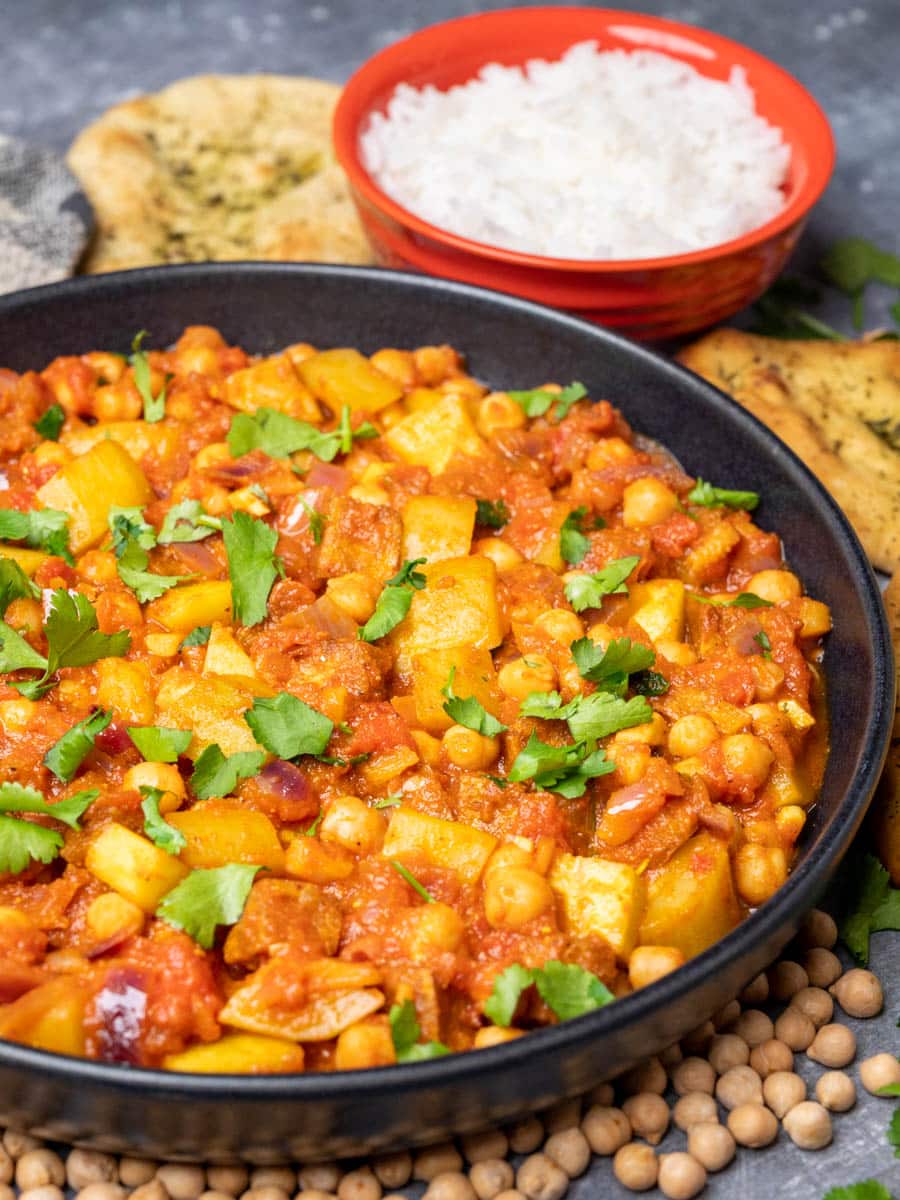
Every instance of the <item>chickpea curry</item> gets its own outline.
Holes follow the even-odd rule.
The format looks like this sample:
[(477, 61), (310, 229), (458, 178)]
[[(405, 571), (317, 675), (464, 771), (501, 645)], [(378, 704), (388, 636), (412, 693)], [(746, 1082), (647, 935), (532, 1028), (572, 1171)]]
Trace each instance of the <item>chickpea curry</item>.
[(823, 770), (826, 746), (819, 659), (831, 617), (784, 564), (778, 537), (753, 523), (758, 496), (688, 477), (664, 450), (635, 438), (618, 410), (577, 383), (489, 392), (448, 345), (363, 353), (301, 344), (258, 358), (198, 325), (168, 350), (147, 349), (139, 334), (129, 355), (98, 352), (56, 359), (44, 371), (0, 374), (0, 1038), (65, 1054), (178, 1071), (256, 1073), (364, 1068), (492, 1045), (600, 1007), (658, 978), (714, 943), (783, 884)]

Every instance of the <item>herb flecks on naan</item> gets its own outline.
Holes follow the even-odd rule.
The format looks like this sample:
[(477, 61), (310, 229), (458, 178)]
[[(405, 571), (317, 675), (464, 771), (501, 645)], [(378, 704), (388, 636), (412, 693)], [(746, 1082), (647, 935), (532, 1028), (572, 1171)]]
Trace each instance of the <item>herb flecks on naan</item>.
[(258, 75), (254, 76), (204, 76), (178, 81), (160, 92), (115, 105), (78, 136), (69, 153), (69, 163), (87, 193), (97, 216), (98, 232), (83, 267), (90, 273), (161, 263), (214, 260), (279, 259), (365, 263), (372, 257), (348, 193), (346, 181), (331, 151), (331, 118), (340, 88), (316, 79)]

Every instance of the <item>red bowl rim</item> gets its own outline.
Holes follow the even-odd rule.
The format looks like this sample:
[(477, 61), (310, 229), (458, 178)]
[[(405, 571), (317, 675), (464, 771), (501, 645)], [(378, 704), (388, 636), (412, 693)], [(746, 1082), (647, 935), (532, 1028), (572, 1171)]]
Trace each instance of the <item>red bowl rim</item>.
[[(466, 253), (527, 268), (585, 273), (621, 273), (660, 268), (680, 268), (731, 255), (763, 244), (802, 220), (820, 197), (830, 181), (835, 161), (835, 137), (823, 109), (798, 79), (776, 63), (735, 40), (697, 26), (637, 12), (569, 5), (548, 7), (507, 8), (471, 14), (428, 25), (387, 46), (367, 60), (347, 81), (336, 106), (333, 121), (333, 139), (336, 156), (351, 184), (377, 210), (424, 237)], [(636, 259), (596, 260), (558, 258), (531, 254), (476, 241), (431, 224), (397, 203), (375, 183), (359, 158), (358, 133), (361, 123), (352, 112), (373, 66), (402, 56), (419, 38), (439, 28), (453, 29), (464, 24), (507, 18), (525, 21), (532, 14), (549, 14), (559, 17), (575, 13), (592, 15), (601, 21), (620, 18), (633, 25), (691, 39), (710, 47), (726, 58), (738, 58), (736, 65), (753, 65), (780, 79), (806, 109), (826, 152), (810, 160), (808, 177), (793, 197), (773, 219), (738, 238), (685, 254)]]

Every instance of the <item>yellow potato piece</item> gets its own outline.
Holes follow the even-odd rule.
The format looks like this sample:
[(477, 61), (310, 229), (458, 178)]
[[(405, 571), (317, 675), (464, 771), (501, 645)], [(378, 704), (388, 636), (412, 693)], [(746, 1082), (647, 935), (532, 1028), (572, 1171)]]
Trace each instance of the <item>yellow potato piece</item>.
[(155, 911), (163, 897), (177, 885), (188, 873), (188, 869), (175, 857), (157, 847), (148, 839), (117, 823), (113, 823), (104, 827), (88, 848), (85, 861), (86, 869), (102, 882), (149, 914)]
[(232, 594), (230, 581), (206, 581), (173, 588), (148, 606), (146, 612), (147, 619), (156, 621), (173, 631), (187, 633), (199, 626), (209, 625), (215, 622), (230, 623), (232, 614)]
[(208, 744), (217, 743), (224, 754), (260, 749), (242, 715), (253, 702), (253, 691), (243, 682), (212, 676), (201, 677), (181, 668), (174, 668), (162, 677), (157, 694), (157, 719), (159, 724), (170, 728), (192, 729), (194, 736), (187, 750), (188, 755), (195, 758)]
[(108, 514), (111, 506), (144, 507), (153, 497), (152, 489), (137, 463), (116, 440), (102, 440), (86, 453), (72, 460), (38, 490), (37, 497), (42, 507), (60, 510), (69, 514), (70, 547), (73, 553), (79, 553), (102, 540), (108, 533)]
[(403, 512), (403, 559), (408, 560), (423, 557), (431, 562), (468, 555), (470, 550), (476, 515), (476, 501), (469, 497), (415, 496), (408, 501)]
[(304, 1053), (302, 1047), (283, 1039), (251, 1034), (226, 1034), (215, 1043), (195, 1045), (182, 1052), (166, 1056), (162, 1062), (165, 1069), (191, 1073), (230, 1074), (254, 1074), (300, 1072), (304, 1067)]
[(475, 456), (483, 455), (486, 448), (470, 417), (465, 401), (457, 396), (447, 395), (442, 401), (425, 410), (415, 411), (392, 427), (384, 436), (384, 440), (395, 454), (408, 464), (427, 467), (435, 476), (441, 474), (456, 454)]
[(207, 646), (203, 670), (203, 675), (214, 675), (230, 677), (245, 677), (249, 680), (257, 680), (257, 675), (253, 663), (246, 651), (240, 646), (231, 630), (220, 625), (212, 627)]
[(167, 818), (168, 822), (183, 834), (187, 844), (180, 856), (182, 862), (191, 869), (218, 868), (233, 863), (254, 864), (281, 872), (284, 867), (284, 852), (273, 824), (265, 814), (237, 806), (214, 801), (198, 804), (188, 810), (171, 813)]
[(0, 1039), (6, 1039), (51, 1052), (83, 1057), (85, 1053), (84, 1012), (89, 989), (88, 985), (74, 980), (70, 974), (52, 980), (27, 992), (12, 1003), (0, 1007)]
[(646, 891), (643, 878), (629, 865), (604, 859), (560, 853), (555, 858), (549, 877), (551, 887), (560, 899), (566, 929), (577, 935), (592, 934), (603, 938), (621, 960), (626, 960), (637, 942), (646, 899)]
[(442, 691), (454, 669), (453, 692), (459, 698), (475, 697), (489, 713), (497, 718), (500, 708), (500, 696), (492, 657), (489, 650), (464, 645), (434, 650), (417, 655), (412, 659), (413, 695), (416, 722), (430, 733), (438, 735), (450, 728), (455, 722), (443, 709), (446, 699)]
[(83, 455), (102, 441), (111, 440), (122, 446), (137, 463), (148, 454), (153, 454), (161, 458), (169, 457), (177, 448), (180, 435), (178, 426), (161, 422), (149, 423), (143, 420), (124, 420), (99, 423), (93, 426), (81, 425), (62, 433), (59, 442), (76, 455)]
[(36, 550), (3, 544), (0, 544), (0, 558), (7, 558), (17, 563), (24, 573), (31, 578), (37, 570), (50, 556), (43, 552)]
[(702, 832), (690, 839), (649, 881), (646, 913), (640, 928), (639, 939), (641, 944), (674, 946), (690, 957), (697, 955), (727, 934), (740, 921), (741, 911), (734, 890), (729, 852), (726, 844), (708, 832)]
[(629, 585), (630, 605), (630, 616), (648, 635), (653, 642), (660, 640), (681, 641), (684, 633), (685, 593), (684, 584), (678, 580), (668, 579), (657, 579)]
[(403, 387), (378, 369), (360, 352), (351, 348), (336, 348), (312, 355), (299, 365), (299, 372), (306, 386), (337, 415), (345, 404), (352, 412), (361, 411), (376, 413), (403, 397)]
[(480, 877), (490, 856), (498, 844), (494, 835), (459, 822), (450, 821), (406, 808), (395, 808), (392, 813), (382, 852), (386, 858), (399, 858), (410, 852), (421, 854), (433, 865), (455, 870), (462, 882), (467, 885), (474, 885)]
[(230, 407), (251, 414), (263, 407), (280, 411), (294, 418), (317, 424), (321, 422), (321, 413), (315, 400), (299, 376), (289, 354), (280, 354), (263, 360), (231, 374), (225, 381), (223, 399)]

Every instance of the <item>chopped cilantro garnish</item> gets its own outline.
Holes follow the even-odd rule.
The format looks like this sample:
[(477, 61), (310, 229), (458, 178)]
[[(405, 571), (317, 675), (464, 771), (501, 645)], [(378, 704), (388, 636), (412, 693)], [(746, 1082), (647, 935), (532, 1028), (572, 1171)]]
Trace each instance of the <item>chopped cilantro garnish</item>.
[(627, 700), (610, 692), (598, 691), (588, 696), (577, 695), (565, 706), (558, 692), (543, 693), (533, 692), (520, 705), (520, 715), (546, 719), (566, 720), (573, 737), (580, 742), (594, 742), (622, 729), (645, 723), (652, 719), (652, 710), (644, 697), (640, 696)]
[(108, 727), (112, 719), (112, 712), (100, 710), (72, 726), (46, 753), (43, 760), (44, 765), (60, 780), (64, 782), (71, 780), (84, 759), (92, 750), (97, 734)]
[(264, 751), (244, 751), (225, 756), (216, 743), (206, 747), (197, 758), (190, 782), (194, 794), (201, 799), (226, 796), (233, 793), (239, 781), (253, 777), (261, 770), (266, 758)]
[(0, 541), (24, 542), (27, 546), (40, 549), (51, 555), (61, 557), (70, 565), (75, 564), (69, 549), (69, 517), (67, 513), (50, 508), (23, 512), (12, 509), (0, 509)]
[(144, 550), (152, 549), (157, 543), (156, 532), (153, 526), (145, 521), (143, 511), (139, 506), (129, 507), (114, 506), (109, 509), (108, 520), (112, 543), (112, 550), (117, 558), (121, 558), (130, 541), (134, 541)]
[(698, 476), (694, 487), (687, 495), (687, 502), (704, 507), (725, 507), (750, 511), (754, 510), (758, 506), (760, 498), (759, 494), (751, 491), (733, 490), (715, 487)]
[(206, 514), (198, 500), (185, 500), (171, 507), (166, 514), (157, 538), (158, 543), (162, 545), (177, 543), (193, 542), (204, 539), (213, 533), (221, 531), (222, 525), (221, 519)]
[(584, 637), (570, 644), (572, 655), (582, 677), (601, 686), (604, 690), (622, 694), (627, 686), (629, 675), (648, 669), (656, 658), (653, 650), (626, 637), (614, 639), (603, 651), (588, 638)]
[(235, 618), (246, 627), (258, 624), (267, 616), (267, 605), (269, 593), (279, 573), (279, 565), (275, 555), (278, 533), (264, 522), (238, 510), (230, 520), (222, 521), (222, 531), (231, 582)]
[(48, 407), (39, 419), (35, 422), (34, 427), (37, 433), (42, 437), (51, 441), (58, 441), (60, 433), (64, 424), (66, 417), (65, 411), (60, 404), (55, 403)]
[(772, 649), (770, 640), (765, 631), (761, 629), (758, 633), (754, 635), (753, 640), (760, 646), (762, 657), (767, 660), (772, 660)]
[(206, 645), (211, 635), (211, 626), (198, 626), (187, 635), (180, 644), (179, 650), (191, 647)]
[(401, 1004), (394, 1004), (389, 1011), (389, 1021), (393, 1043), (398, 1063), (421, 1061), (443, 1056), (449, 1053), (448, 1047), (438, 1042), (420, 1043), (421, 1030), (417, 1018), (415, 1006), (411, 1000), (406, 1000)]
[(565, 746), (551, 746), (542, 742), (533, 731), (527, 744), (518, 754), (508, 775), (509, 782), (533, 781), (535, 786), (543, 790), (553, 791), (569, 799), (576, 798), (584, 794), (588, 780), (614, 771), (614, 763), (608, 761), (603, 749), (592, 749), (588, 742), (581, 742)]
[(647, 670), (636, 673), (630, 680), (630, 685), (634, 693), (645, 696), (660, 696), (666, 694), (669, 689), (669, 683), (665, 676), (655, 671)]
[(151, 371), (147, 353), (142, 348), (144, 338), (148, 335), (146, 330), (142, 330), (135, 335), (132, 344), (132, 352), (128, 360), (133, 370), (134, 381), (143, 403), (143, 419), (149, 423), (156, 423), (165, 417), (165, 403), (170, 377), (167, 378), (159, 394), (154, 397), (152, 391)]
[(599, 572), (574, 576), (565, 584), (565, 593), (576, 612), (600, 606), (604, 597), (611, 594), (627, 593), (625, 582), (640, 562), (640, 556), (628, 556), (611, 562)]
[(130, 635), (126, 630), (107, 635), (99, 631), (96, 612), (89, 600), (81, 593), (71, 593), (65, 589), (57, 589), (52, 592), (49, 613), (44, 626), (48, 647), (47, 660), (42, 659), (43, 675), (38, 679), (11, 685), (31, 699), (37, 699), (52, 687), (51, 677), (59, 670), (66, 667), (86, 666), (102, 658), (124, 656), (130, 645)]
[(375, 802), (374, 808), (379, 810), (398, 806), (403, 803), (403, 798), (400, 794), (395, 794), (383, 798)]
[(391, 858), (390, 862), (395, 871), (401, 876), (407, 884), (411, 887), (428, 903), (434, 903), (434, 899), (427, 890), (413, 875), (404, 865), (397, 860)]
[(510, 520), (510, 514), (506, 503), (501, 499), (497, 501), (478, 499), (476, 503), (476, 523), (486, 528), (499, 529), (504, 527)]
[(491, 715), (474, 696), (463, 698), (455, 696), (453, 689), (453, 682), (457, 668), (453, 666), (445, 686), (441, 690), (446, 699), (442, 709), (453, 721), (486, 737), (497, 736), (508, 728)]
[(212, 948), (217, 926), (234, 925), (241, 917), (255, 877), (261, 867), (247, 864), (229, 864), (220, 868), (195, 870), (165, 896), (156, 911), (156, 916), (186, 933), (205, 949)]
[(144, 832), (157, 847), (172, 855), (178, 855), (186, 846), (186, 840), (181, 831), (166, 822), (159, 810), (159, 803), (165, 793), (159, 788), (144, 785), (139, 788), (142, 798), (141, 808), (144, 815)]
[(153, 726), (127, 728), (128, 735), (146, 762), (175, 763), (180, 755), (185, 752), (192, 738), (192, 731)]
[(369, 642), (375, 641), (386, 635), (402, 621), (411, 607), (414, 590), (422, 590), (426, 584), (426, 575), (416, 571), (415, 567), (426, 562), (425, 557), (412, 560), (406, 560), (398, 573), (387, 582), (378, 598), (374, 612), (357, 634), (360, 639)]
[(326, 520), (324, 515), (301, 498), (300, 502), (308, 518), (308, 524), (310, 535), (312, 536), (314, 544), (319, 545), (322, 541)]
[(320, 755), (324, 752), (333, 731), (333, 721), (290, 693), (281, 692), (274, 697), (257, 697), (252, 707), (243, 714), (258, 743), (280, 758), (289, 760), (305, 755)]
[(304, 421), (298, 420), (276, 410), (262, 407), (252, 414), (235, 413), (227, 438), (228, 446), (233, 457), (239, 457), (257, 448), (271, 457), (286, 458), (298, 451), (307, 450), (323, 461), (331, 462), (339, 452), (349, 453), (354, 439), (368, 439), (378, 437), (378, 430), (367, 421), (354, 430), (350, 427), (350, 411), (348, 406), (343, 406), (337, 430), (324, 432)]
[(32, 647), (23, 636), (4, 621), (0, 621), (0, 671), (7, 672), (23, 669), (46, 669), (47, 659)]
[(515, 963), (495, 977), (492, 993), (484, 1007), (485, 1015), (497, 1025), (506, 1027), (511, 1024), (522, 993), (528, 986), (535, 985), (542, 999), (560, 1020), (568, 1020), (605, 1006), (614, 1000), (614, 996), (598, 977), (578, 965), (551, 960), (539, 968), (527, 968)]
[(580, 506), (568, 514), (561, 527), (559, 542), (561, 556), (568, 564), (575, 566), (582, 562), (590, 548), (590, 541), (583, 531), (582, 523), (587, 513), (587, 507)]
[(319, 827), (325, 815), (325, 810), (321, 809), (317, 816), (307, 829), (303, 831), (303, 836), (308, 837), (312, 837), (316, 836)]
[(535, 389), (523, 391), (510, 391), (506, 394), (522, 407), (527, 417), (533, 418), (545, 415), (552, 405), (556, 403), (555, 418), (557, 423), (567, 415), (573, 404), (587, 395), (587, 391), (583, 384), (574, 381), (558, 393), (544, 389)]
[(117, 571), (122, 582), (133, 591), (139, 603), (147, 603), (156, 599), (189, 577), (185, 576), (167, 576), (148, 571), (149, 556), (138, 540), (129, 537), (126, 541), (117, 561)]
[(891, 887), (889, 874), (873, 855), (867, 854), (859, 861), (851, 861), (841, 873), (842, 888), (839, 895), (846, 909), (839, 922), (840, 937), (860, 965), (867, 965), (869, 950), (869, 941), (871, 934), (885, 930), (900, 930), (900, 888)]
[(690, 598), (702, 603), (722, 607), (736, 607), (751, 610), (764, 607), (773, 607), (772, 603), (753, 593), (747, 592), (741, 592), (734, 599), (727, 601), (719, 600), (694, 592), (688, 592)]
[(79, 829), (79, 818), (99, 794), (98, 790), (86, 790), (53, 804), (48, 804), (41, 792), (31, 787), (5, 782), (0, 785), (0, 815), (0, 843), (0, 872), (20, 873), (33, 861), (48, 863), (56, 859), (63, 844), (63, 835), (35, 823), (4, 814), (15, 813), (32, 813), (50, 816), (75, 830)]
[(34, 599), (40, 596), (40, 590), (28, 577), (16, 562), (8, 558), (0, 558), (0, 617), (4, 616), (13, 599), (26, 598)]

